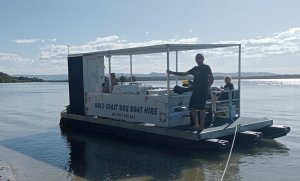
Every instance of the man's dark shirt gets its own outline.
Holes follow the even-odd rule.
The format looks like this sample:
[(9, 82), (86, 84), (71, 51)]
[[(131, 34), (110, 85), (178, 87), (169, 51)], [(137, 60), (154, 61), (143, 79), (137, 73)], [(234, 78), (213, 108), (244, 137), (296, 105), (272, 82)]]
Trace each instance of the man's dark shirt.
[(224, 87), (224, 90), (233, 90), (234, 89), (234, 85), (230, 82), (231, 83), (227, 83)]
[(200, 94), (205, 94), (205, 97), (208, 92), (208, 77), (211, 73), (212, 74), (211, 68), (208, 65), (204, 64), (200, 66), (196, 66), (189, 70), (188, 72), (194, 76), (194, 79), (192, 87), (193, 93)]
[(209, 88), (208, 82), (208, 78), (211, 73), (212, 75), (211, 69), (208, 65), (204, 64), (200, 66), (196, 66), (189, 70), (188, 72), (194, 76), (194, 79), (192, 87), (192, 95), (190, 99), (189, 106), (189, 108), (194, 109), (200, 110), (204, 110), (205, 108), (206, 100), (208, 92), (208, 86)]

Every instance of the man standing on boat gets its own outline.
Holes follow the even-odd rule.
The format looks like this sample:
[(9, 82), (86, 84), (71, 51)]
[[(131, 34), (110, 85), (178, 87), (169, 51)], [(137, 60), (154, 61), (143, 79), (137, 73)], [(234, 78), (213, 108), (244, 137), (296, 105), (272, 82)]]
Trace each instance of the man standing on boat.
[[(167, 73), (176, 75), (181, 76), (185, 76), (190, 74), (194, 76), (194, 80), (192, 86), (192, 95), (190, 99), (189, 106), (191, 113), (192, 119), (194, 123), (194, 127), (201, 132), (204, 128), (205, 116), (205, 106), (209, 88), (213, 83), (214, 79), (210, 66), (203, 63), (204, 61), (204, 56), (200, 53), (198, 53), (195, 58), (195, 62), (199, 65), (194, 67), (186, 72), (175, 72), (167, 69)], [(199, 110), (200, 114), (200, 122), (198, 119), (198, 115), (197, 111)]]

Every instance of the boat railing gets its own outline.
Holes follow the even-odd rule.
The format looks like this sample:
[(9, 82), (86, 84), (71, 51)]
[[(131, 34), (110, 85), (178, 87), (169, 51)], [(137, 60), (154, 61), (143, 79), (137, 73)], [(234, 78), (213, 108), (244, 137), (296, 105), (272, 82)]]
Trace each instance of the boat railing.
[[(239, 102), (240, 98), (240, 94), (238, 89), (233, 89), (235, 90), (216, 91), (212, 91), (211, 94), (211, 98), (206, 101), (206, 113), (212, 115), (211, 118), (213, 122), (215, 118), (225, 118), (233, 120), (234, 119), (240, 116), (240, 107)], [(187, 92), (181, 95), (177, 94), (170, 94), (168, 102), (169, 111), (170, 117), (170, 121), (176, 120), (185, 117), (189, 116), (189, 109), (188, 109), (191, 93), (192, 92)], [(225, 99), (219, 99), (220, 96), (221, 98), (221, 94), (227, 94), (229, 98)]]
[[(207, 111), (211, 112), (212, 116), (212, 117), (213, 122), (216, 117), (222, 118), (227, 118), (232, 119), (236, 118), (240, 116), (240, 93), (238, 89), (233, 89), (235, 90), (216, 91), (212, 91), (211, 95), (211, 99), (207, 101), (206, 107)], [(227, 94), (226, 99), (222, 98), (222, 94)]]
[[(119, 85), (115, 85), (113, 89), (113, 94), (132, 94), (137, 95), (160, 96), (168, 96), (166, 104), (167, 104), (169, 117), (169, 121), (180, 121), (180, 120), (184, 121), (186, 116), (187, 118), (190, 114), (188, 108), (190, 99), (192, 92), (186, 92), (182, 94), (178, 94), (173, 92), (168, 91), (168, 89), (164, 88), (149, 87), (145, 87), (140, 84), (121, 84)], [(240, 113), (240, 97), (238, 88), (233, 90), (217, 91), (211, 91), (211, 99), (206, 100), (206, 111), (208, 114), (211, 113), (211, 119), (214, 120), (216, 118), (224, 118), (233, 119), (239, 117)], [(227, 99), (220, 99), (225, 93), (227, 95)]]

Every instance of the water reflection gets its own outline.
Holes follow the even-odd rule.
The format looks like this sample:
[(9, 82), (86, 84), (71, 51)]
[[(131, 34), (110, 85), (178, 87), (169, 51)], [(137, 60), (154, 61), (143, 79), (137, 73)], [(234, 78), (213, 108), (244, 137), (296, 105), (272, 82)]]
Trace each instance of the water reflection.
[[(225, 167), (229, 152), (211, 151), (190, 151), (164, 147), (155, 145), (128, 140), (101, 134), (92, 134), (71, 129), (65, 130), (61, 130), (61, 136), (57, 129), (50, 130), (52, 131), (22, 137), (4, 140), (0, 141), (0, 145), (28, 156), (32, 158), (65, 170), (67, 180), (79, 180), (83, 178), (90, 180), (219, 180)], [(245, 175), (249, 176), (248, 167), (253, 168), (256, 164), (263, 168), (265, 164), (280, 163), (288, 158), (290, 150), (285, 145), (273, 140), (268, 140), (255, 145), (235, 145), (235, 146), (225, 178), (227, 180), (242, 180)], [(272, 172), (272, 166), (268, 171)], [(257, 178), (261, 178), (257, 174)]]
[[(179, 179), (181, 176), (181, 171), (185, 168), (201, 168), (201, 164), (195, 160), (187, 159), (186, 155), (182, 154), (183, 155), (178, 154), (173, 150), (167, 153), (164, 149), (160, 150), (156, 147), (152, 147), (131, 141), (100, 134), (96, 135), (88, 135), (84, 133), (79, 133), (74, 130), (67, 129), (69, 130), (62, 130), (62, 134), (69, 144), (70, 150), (69, 172), (72, 172), (76, 175), (92, 180), (108, 180), (131, 179), (135, 178), (139, 180), (160, 180)], [(203, 172), (194, 173), (195, 178), (204, 178)]]
[[(101, 134), (89, 134), (72, 129), (62, 129), (62, 135), (66, 140), (69, 146), (70, 154), (68, 172), (73, 173), (78, 176), (91, 180), (216, 180), (220, 179), (228, 157), (228, 152), (210, 151), (186, 151), (154, 145), (149, 145), (145, 143), (137, 142)], [(243, 146), (237, 145), (234, 153), (231, 158), (230, 166), (226, 174), (225, 179), (232, 180), (241, 180), (239, 164), (241, 163), (240, 158), (245, 156), (242, 154), (253, 156), (276, 153), (277, 154), (281, 153), (286, 154), (288, 149), (275, 141), (261, 145)]]

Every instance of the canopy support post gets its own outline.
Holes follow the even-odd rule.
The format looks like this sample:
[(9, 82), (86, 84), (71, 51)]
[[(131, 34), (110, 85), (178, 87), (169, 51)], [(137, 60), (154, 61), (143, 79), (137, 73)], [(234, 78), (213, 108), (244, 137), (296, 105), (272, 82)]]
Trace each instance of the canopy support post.
[(130, 78), (131, 84), (133, 82), (132, 73), (132, 54), (130, 54)]
[(113, 92), (112, 91), (112, 86), (111, 79), (112, 81), (111, 74), (111, 57), (109, 54), (108, 58), (109, 68), (109, 93)]
[[(167, 75), (167, 88), (168, 96), (170, 92), (169, 93), (170, 89), (170, 76), (168, 72)], [(170, 68), (169, 61), (169, 47), (167, 47), (167, 70), (171, 69)]]

